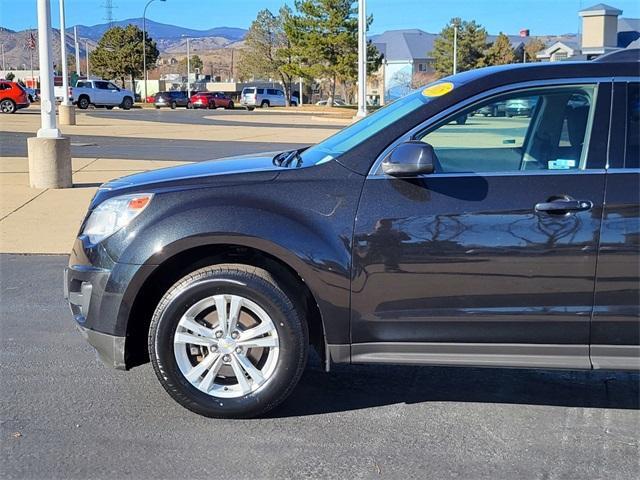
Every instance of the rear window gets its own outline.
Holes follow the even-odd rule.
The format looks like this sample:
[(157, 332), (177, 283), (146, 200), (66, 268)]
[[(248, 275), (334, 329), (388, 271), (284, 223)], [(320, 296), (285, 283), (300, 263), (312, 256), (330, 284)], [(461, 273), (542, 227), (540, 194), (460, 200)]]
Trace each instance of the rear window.
[(79, 81), (76, 83), (76, 87), (81, 88), (87, 87), (87, 82), (83, 81)]
[(245, 94), (255, 94), (255, 88), (244, 88), (242, 92), (243, 96)]

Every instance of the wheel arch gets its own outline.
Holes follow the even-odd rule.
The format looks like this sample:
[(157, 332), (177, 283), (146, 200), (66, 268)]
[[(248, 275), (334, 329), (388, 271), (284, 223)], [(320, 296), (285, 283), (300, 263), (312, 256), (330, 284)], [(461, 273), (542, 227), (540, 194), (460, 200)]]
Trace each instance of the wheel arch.
[(193, 271), (208, 265), (227, 263), (245, 264), (265, 269), (277, 279), (289, 297), (299, 302), (298, 306), (303, 310), (308, 327), (310, 344), (314, 346), (321, 358), (325, 362), (326, 338), (325, 324), (315, 295), (299, 273), (289, 262), (265, 250), (250, 246), (233, 243), (208, 243), (174, 251), (169, 255), (165, 255), (151, 272), (141, 269), (145, 278), (131, 284), (137, 286), (127, 293), (119, 315), (126, 324), (125, 359), (127, 369), (146, 363), (149, 359), (148, 355), (147, 338), (152, 315), (163, 294), (178, 280)]

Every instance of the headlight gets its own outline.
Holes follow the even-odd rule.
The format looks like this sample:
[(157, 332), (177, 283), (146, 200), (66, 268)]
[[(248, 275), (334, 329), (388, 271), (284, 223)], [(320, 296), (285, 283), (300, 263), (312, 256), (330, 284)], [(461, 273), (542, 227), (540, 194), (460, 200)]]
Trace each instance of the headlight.
[(93, 211), (86, 223), (82, 233), (87, 236), (89, 240), (92, 244), (96, 244), (126, 226), (148, 206), (154, 194), (131, 194), (111, 198), (98, 205)]

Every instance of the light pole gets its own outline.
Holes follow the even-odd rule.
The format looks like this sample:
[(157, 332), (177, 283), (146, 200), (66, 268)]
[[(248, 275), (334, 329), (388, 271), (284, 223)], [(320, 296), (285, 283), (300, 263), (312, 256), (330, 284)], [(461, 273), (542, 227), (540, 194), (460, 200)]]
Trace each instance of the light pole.
[(4, 71), (6, 70), (5, 63), (5, 57), (4, 44), (1, 44), (2, 62), (2, 70)]
[(186, 37), (187, 57), (187, 96), (190, 97), (190, 37), (186, 36), (187, 35), (182, 35), (182, 37)]
[(75, 51), (76, 73), (79, 77), (81, 72), (80, 67), (80, 51), (78, 38), (77, 31), (77, 26), (74, 26), (74, 43)]
[(85, 44), (86, 64), (86, 74), (88, 80), (90, 78), (90, 74), (89, 55), (89, 49), (88, 40), (85, 40)]
[(453, 74), (455, 75), (457, 72), (457, 45), (458, 27), (457, 23), (454, 23), (454, 33), (453, 54)]
[(65, 13), (64, 0), (59, 0), (60, 20), (61, 48), (62, 70), (62, 76), (63, 96), (61, 104), (59, 108), (60, 124), (63, 125), (75, 125), (75, 113), (74, 106), (69, 101), (69, 87), (67, 62), (66, 39)]
[[(147, 81), (146, 58), (146, 12), (147, 8), (154, 0), (149, 0), (145, 6), (143, 13), (143, 75), (144, 93), (144, 97), (143, 102), (147, 102)], [(159, 0), (164, 2), (167, 0)]]
[(358, 3), (358, 110), (356, 116), (359, 117), (364, 117), (367, 115), (366, 102), (366, 88), (367, 66), (367, 55), (366, 32), (366, 0), (359, 0)]
[(56, 123), (56, 114), (54, 90), (54, 77), (53, 66), (50, 0), (37, 0), (38, 34), (38, 45), (40, 64), (41, 94), (41, 127), (37, 132), (37, 137), (27, 138), (30, 186), (37, 188), (64, 188), (72, 186), (70, 139), (62, 137)]

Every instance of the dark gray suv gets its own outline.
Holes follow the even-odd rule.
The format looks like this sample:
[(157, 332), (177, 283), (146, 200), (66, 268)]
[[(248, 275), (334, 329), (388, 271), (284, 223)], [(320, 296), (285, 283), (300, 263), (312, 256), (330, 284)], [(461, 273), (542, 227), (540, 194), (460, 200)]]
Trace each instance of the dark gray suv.
[(186, 91), (169, 91), (165, 92), (159, 92), (155, 95), (154, 100), (154, 105), (156, 109), (163, 107), (169, 107), (172, 109), (176, 109), (178, 107), (184, 107), (189, 109), (193, 107), (192, 106), (190, 99)]
[[(309, 345), (319, 351), (328, 371), (333, 363), (391, 363), (433, 365), (586, 369), (640, 369), (640, 235), (639, 66), (637, 50), (608, 56), (593, 62), (514, 65), (465, 72), (437, 82), (404, 97), (316, 145), (282, 153), (198, 163), (133, 175), (103, 184), (92, 201), (65, 270), (65, 289), (76, 323), (105, 363), (126, 370), (150, 360), (162, 385), (173, 398), (194, 412), (213, 417), (247, 417), (263, 414), (283, 401), (295, 386), (305, 366)], [(525, 98), (533, 106), (529, 116), (485, 117), (477, 113)]]

